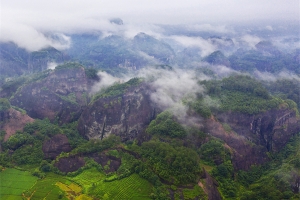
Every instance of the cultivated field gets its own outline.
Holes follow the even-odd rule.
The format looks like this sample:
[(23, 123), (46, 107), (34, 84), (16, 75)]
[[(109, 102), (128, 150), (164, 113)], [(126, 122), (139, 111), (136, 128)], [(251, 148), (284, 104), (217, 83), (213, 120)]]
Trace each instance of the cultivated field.
[(30, 189), (36, 182), (37, 181), (37, 177), (32, 176), (29, 172), (23, 171), (22, 171), (15, 169), (10, 168), (4, 170), (0, 172), (0, 199), (15, 200), (22, 199), (22, 193)]

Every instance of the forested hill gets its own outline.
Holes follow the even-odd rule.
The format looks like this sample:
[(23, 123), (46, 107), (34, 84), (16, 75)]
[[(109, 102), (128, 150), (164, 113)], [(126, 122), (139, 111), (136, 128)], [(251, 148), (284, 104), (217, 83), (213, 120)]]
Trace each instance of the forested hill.
[[(186, 35), (179, 35), (178, 27), (160, 26), (165, 36), (141, 32), (129, 38), (121, 34), (108, 34), (100, 32), (85, 34), (69, 34), (72, 46), (62, 51), (51, 47), (29, 52), (13, 43), (0, 43), (0, 199), (199, 199), (299, 199), (300, 171), (300, 81), (299, 50), (290, 44), (295, 38), (289, 35), (284, 38), (263, 37), (259, 31), (255, 32), (262, 39), (247, 40), (248, 35), (230, 33), (218, 36), (202, 32), (197, 33), (186, 30)], [(114, 19), (111, 23), (117, 26), (124, 26), (122, 19)], [(289, 45), (294, 48), (283, 48)]]

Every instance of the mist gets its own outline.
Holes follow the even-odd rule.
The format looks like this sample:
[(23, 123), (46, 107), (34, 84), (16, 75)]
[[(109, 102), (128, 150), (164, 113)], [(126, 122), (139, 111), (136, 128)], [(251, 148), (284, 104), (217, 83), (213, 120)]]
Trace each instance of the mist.
[(260, 80), (270, 82), (274, 82), (280, 79), (295, 80), (299, 81), (300, 83), (300, 75), (298, 74), (296, 74), (286, 70), (280, 72), (276, 74), (274, 74), (267, 72), (261, 72), (257, 70), (253, 72), (253, 74), (255, 78), (259, 79)]
[[(1, 29), (0, 42), (13, 42), (29, 51), (35, 51), (50, 46), (62, 50), (69, 48), (71, 42), (67, 35), (78, 33), (88, 33), (100, 31), (106, 34), (117, 33), (121, 33), (128, 37), (132, 37), (139, 32), (145, 32), (159, 38), (161, 34), (158, 24), (176, 25), (177, 24), (185, 24), (188, 30), (202, 31), (206, 31), (218, 33), (235, 33), (227, 24), (238, 22), (248, 22), (250, 16), (251, 20), (260, 21), (284, 21), (292, 20), (297, 21), (299, 16), (298, 4), (298, 0), (292, 0), (287, 3), (279, 0), (268, 0), (263, 2), (255, 0), (249, 0), (238, 2), (231, 0), (222, 1), (210, 0), (201, 1), (189, 0), (184, 2), (177, 0), (172, 2), (165, 0), (155, 1), (145, 0), (140, 3), (132, 0), (126, 1), (110, 1), (106, 0), (102, 1), (91, 0), (83, 1), (73, 1), (67, 0), (62, 2), (57, 0), (47, 1), (30, 0), (25, 2), (20, 0), (1, 1)], [(112, 23), (108, 20), (119, 17), (124, 21), (124, 26), (120, 26)], [(61, 35), (61, 39), (46, 37), (48, 33)], [(267, 22), (265, 28), (272, 32), (273, 27)]]

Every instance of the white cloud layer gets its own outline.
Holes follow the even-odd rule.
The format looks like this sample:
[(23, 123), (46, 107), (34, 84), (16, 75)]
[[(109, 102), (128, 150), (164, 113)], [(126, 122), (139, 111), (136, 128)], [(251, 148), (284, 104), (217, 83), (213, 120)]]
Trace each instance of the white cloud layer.
[[(25, 1), (19, 0), (1, 1), (0, 38), (0, 42), (12, 41), (25, 48), (29, 51), (37, 50), (50, 45), (58, 49), (65, 49), (70, 45), (70, 41), (64, 34), (97, 31), (115, 32), (124, 31), (126, 36), (131, 37), (136, 33), (146, 29), (147, 24), (187, 24), (202, 23), (202, 25), (192, 26), (196, 31), (229, 32), (225, 25), (212, 26), (211, 23), (224, 24), (228, 22), (233, 22), (265, 20), (299, 20), (299, 4), (298, 0), (289, 0), (288, 2), (280, 0), (267, 0), (263, 1), (253, 0), (246, 0), (242, 1), (228, 0), (221, 1), (213, 0), (204, 0), (202, 1), (190, 0), (183, 1), (179, 0), (143, 0), (139, 1), (133, 0), (120, 1), (112, 0), (94, 0), (76, 1), (66, 0), (62, 1), (56, 0), (47, 1), (43, 0), (31, 0)], [(124, 20), (125, 24), (123, 27), (109, 23), (109, 19), (114, 18), (119, 17)], [(61, 34), (64, 40), (54, 40), (46, 37), (44, 33), (50, 33), (54, 33)], [(134, 30), (132, 24), (143, 24)]]

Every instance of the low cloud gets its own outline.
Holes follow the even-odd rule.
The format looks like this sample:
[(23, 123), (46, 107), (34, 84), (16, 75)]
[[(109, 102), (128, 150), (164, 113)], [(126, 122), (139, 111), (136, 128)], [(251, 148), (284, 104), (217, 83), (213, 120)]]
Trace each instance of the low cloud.
[(58, 33), (52, 35), (56, 37), (51, 37), (47, 36), (41, 32), (38, 31), (32, 27), (27, 25), (15, 23), (9, 24), (5, 23), (1, 23), (1, 33), (0, 42), (12, 42), (16, 43), (19, 47), (24, 48), (28, 51), (30, 52), (39, 50), (43, 48), (49, 47), (51, 46), (59, 50), (63, 50), (69, 48), (70, 44), (71, 41), (69, 37), (63, 34)]
[(148, 81), (154, 92), (151, 93), (150, 98), (160, 109), (165, 110), (167, 109), (173, 113), (180, 121), (184, 122), (191, 121), (187, 115), (188, 107), (182, 101), (192, 101), (196, 99), (196, 95), (204, 92), (204, 88), (198, 84), (199, 79), (200, 80), (208, 78), (204, 74), (202, 78), (199, 74), (196, 78), (194, 71), (189, 71), (177, 69), (168, 70), (164, 69), (145, 68), (139, 71), (138, 77), (144, 77)]
[(234, 74), (241, 74), (241, 73), (237, 71), (223, 65), (213, 65), (215, 66), (211, 66), (210, 68), (215, 74), (215, 76), (216, 74), (218, 78), (222, 78), (227, 77)]
[(93, 85), (92, 89), (91, 90), (91, 94), (93, 94), (102, 90), (109, 87), (110, 86), (114, 85), (112, 84), (123, 82), (123, 80), (117, 77), (115, 77), (105, 72), (98, 72), (98, 76), (100, 77), (100, 81)]
[(259, 38), (259, 37), (251, 35), (245, 35), (242, 37), (241, 38), (242, 41), (247, 43), (248, 45), (249, 46), (254, 49), (257, 48), (254, 46), (262, 40)]
[(196, 37), (180, 36), (171, 36), (171, 38), (182, 45), (186, 47), (197, 47), (201, 49), (201, 53), (200, 53), (202, 57), (204, 57), (208, 55), (217, 50), (217, 49), (211, 42), (200, 37)]
[(233, 33), (234, 31), (230, 29), (225, 25), (219, 25), (203, 24), (197, 24), (195, 25), (189, 25), (185, 26), (186, 30), (201, 32), (205, 32), (222, 33)]
[(54, 70), (58, 64), (55, 62), (48, 62), (47, 65), (47, 69), (51, 69)]
[(283, 79), (287, 79), (294, 80), (292, 79), (296, 80), (300, 82), (300, 76), (297, 74), (292, 73), (288, 71), (281, 71), (278, 75), (279, 78)]
[(273, 31), (273, 27), (269, 25), (264, 28), (268, 29), (266, 30)]
[(277, 74), (273, 74), (268, 72), (261, 72), (257, 70), (255, 71), (254, 71), (253, 75), (257, 78), (264, 81), (270, 82), (274, 82), (280, 79), (296, 80), (300, 82), (300, 76), (291, 72), (287, 71), (282, 71)]

